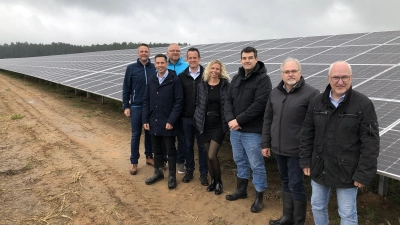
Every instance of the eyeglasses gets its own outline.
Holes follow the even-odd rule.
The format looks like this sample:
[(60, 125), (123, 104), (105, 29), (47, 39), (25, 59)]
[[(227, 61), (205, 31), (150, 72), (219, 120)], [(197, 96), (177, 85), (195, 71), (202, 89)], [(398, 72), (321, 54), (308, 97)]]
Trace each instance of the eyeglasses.
[(287, 75), (291, 73), (293, 73), (293, 74), (298, 72), (301, 70), (286, 70), (281, 72)]
[(179, 53), (181, 51), (179, 50), (169, 50), (169, 52), (174, 52)]
[(330, 77), (332, 81), (337, 82), (339, 82), (340, 78), (343, 82), (348, 82), (350, 80), (351, 76), (345, 75), (343, 76), (334, 76)]

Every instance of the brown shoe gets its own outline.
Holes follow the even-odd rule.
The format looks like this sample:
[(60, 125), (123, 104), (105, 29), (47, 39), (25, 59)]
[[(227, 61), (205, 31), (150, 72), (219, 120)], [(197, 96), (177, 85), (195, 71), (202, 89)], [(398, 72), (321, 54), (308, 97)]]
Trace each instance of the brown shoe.
[(152, 157), (146, 157), (146, 164), (149, 165), (154, 166), (154, 161)]
[(130, 174), (132, 175), (136, 175), (137, 173), (137, 164), (132, 164), (130, 170)]

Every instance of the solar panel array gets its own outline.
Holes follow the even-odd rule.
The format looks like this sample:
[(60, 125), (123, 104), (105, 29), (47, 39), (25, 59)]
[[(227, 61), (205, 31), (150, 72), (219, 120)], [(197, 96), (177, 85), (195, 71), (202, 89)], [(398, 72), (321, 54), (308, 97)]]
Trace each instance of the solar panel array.
[[(289, 38), (197, 45), (196, 46), (201, 52), (201, 61), (203, 65), (214, 59), (219, 59), (224, 63), (230, 76), (234, 75), (240, 66), (240, 52), (244, 47), (253, 46), (258, 50), (258, 59), (265, 64), (274, 87), (281, 80), (279, 65), (286, 57), (293, 57), (299, 59), (302, 65), (302, 73), (308, 83), (323, 92), (328, 82), (327, 73), (329, 65), (338, 60), (346, 60), (352, 65), (353, 73), (353, 88), (367, 95), (375, 105), (378, 116), (381, 140), (381, 148), (378, 163), (378, 173), (391, 178), (400, 179), (400, 39), (400, 31), (389, 31), (385, 32), (377, 32), (335, 35)], [(122, 95), (122, 84), (125, 70), (127, 65), (136, 61), (136, 50), (111, 51), (15, 59), (0, 59), (0, 68), (6, 70), (24, 74), (121, 101)], [(166, 53), (167, 47), (151, 48), (151, 56), (160, 53)], [(192, 46), (184, 46), (181, 53), (185, 58), (185, 50)]]

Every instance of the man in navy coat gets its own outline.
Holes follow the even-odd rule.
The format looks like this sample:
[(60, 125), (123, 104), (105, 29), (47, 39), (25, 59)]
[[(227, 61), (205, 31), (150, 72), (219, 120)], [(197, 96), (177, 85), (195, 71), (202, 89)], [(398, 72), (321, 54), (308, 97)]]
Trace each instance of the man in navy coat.
[(155, 170), (154, 175), (146, 180), (145, 183), (149, 185), (154, 183), (164, 178), (163, 165), (163, 154), (162, 145), (166, 146), (168, 157), (168, 165), (169, 170), (168, 185), (169, 189), (173, 189), (176, 188), (176, 157), (175, 138), (178, 134), (177, 123), (183, 107), (183, 90), (181, 82), (174, 71), (166, 69), (168, 68), (167, 57), (163, 54), (157, 54), (155, 57), (155, 66), (158, 72), (150, 77), (145, 93), (143, 105), (143, 115), (142, 120), (144, 129), (149, 131), (151, 135), (154, 154), (154, 164)]

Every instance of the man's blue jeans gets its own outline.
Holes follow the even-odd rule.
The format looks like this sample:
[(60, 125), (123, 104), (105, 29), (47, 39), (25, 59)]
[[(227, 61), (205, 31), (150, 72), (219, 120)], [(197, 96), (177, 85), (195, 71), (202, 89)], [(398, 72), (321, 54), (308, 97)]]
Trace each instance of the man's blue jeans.
[[(142, 107), (131, 107), (130, 110), (130, 117), (132, 133), (131, 140), (131, 154), (130, 158), (131, 164), (138, 164), (138, 160), (140, 157), (139, 149), (140, 143), (140, 138), (142, 131)], [(151, 141), (151, 136), (148, 131), (145, 131), (145, 138), (144, 136), (145, 144), (145, 153), (146, 157), (152, 157), (153, 153)]]
[(306, 202), (306, 194), (304, 186), (304, 174), (302, 169), (299, 164), (299, 157), (283, 156), (284, 155), (275, 154), (275, 158), (277, 162), (279, 170), (281, 182), (282, 182), (283, 190), (288, 193), (292, 193), (292, 198), (300, 202)]
[(232, 145), (233, 155), (234, 160), (237, 166), (237, 170), (238, 172), (237, 177), (243, 179), (249, 179), (250, 175), (250, 167), (253, 172), (253, 183), (257, 192), (263, 192), (267, 187), (267, 179), (265, 166), (263, 157), (261, 151), (261, 133), (255, 133), (241, 132), (232, 130), (230, 134), (230, 140)]
[[(358, 223), (357, 211), (356, 200), (358, 187), (353, 188), (336, 188), (337, 199), (338, 205), (338, 211), (341, 218), (340, 225), (357, 225)], [(312, 180), (311, 182), (312, 188), (312, 192), (311, 203), (314, 220), (316, 225), (325, 225), (329, 223), (328, 214), (328, 205), (331, 193), (331, 188), (317, 183)]]
[(199, 170), (201, 175), (206, 174), (207, 176), (208, 171), (207, 160), (207, 156), (204, 145), (203, 141), (202, 141), (200, 133), (197, 131), (193, 123), (193, 118), (183, 118), (185, 117), (181, 118), (183, 135), (184, 137), (185, 151), (185, 155), (186, 163), (185, 165), (186, 169), (195, 169), (194, 152), (194, 138), (196, 137), (198, 149), (199, 165)]

